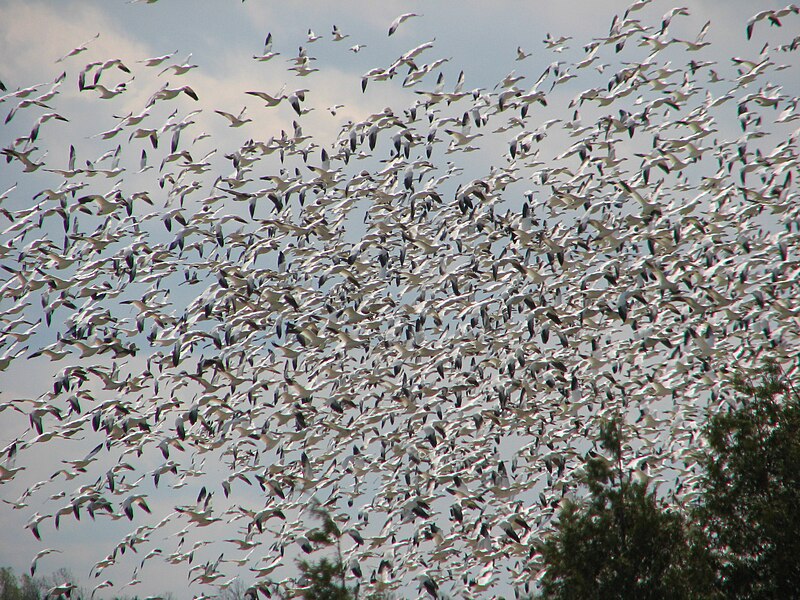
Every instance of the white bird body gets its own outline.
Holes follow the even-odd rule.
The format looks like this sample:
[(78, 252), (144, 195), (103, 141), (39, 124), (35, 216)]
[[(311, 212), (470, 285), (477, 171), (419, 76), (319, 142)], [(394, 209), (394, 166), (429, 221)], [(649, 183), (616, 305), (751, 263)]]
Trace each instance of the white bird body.
[(418, 17), (422, 15), (415, 13), (404, 13), (395, 18), (391, 24), (388, 31), (388, 35), (390, 36), (394, 34), (402, 23), (409, 19), (413, 17)]

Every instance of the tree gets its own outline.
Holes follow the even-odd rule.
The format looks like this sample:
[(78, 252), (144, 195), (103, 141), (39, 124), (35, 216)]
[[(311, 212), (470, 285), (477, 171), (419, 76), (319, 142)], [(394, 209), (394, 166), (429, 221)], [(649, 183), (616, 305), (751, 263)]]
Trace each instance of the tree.
[(711, 419), (706, 432), (709, 447), (703, 458), (703, 492), (698, 516), (708, 535), (718, 566), (719, 585), (727, 598), (794, 598), (800, 588), (800, 466), (800, 397), (776, 364), (768, 362), (762, 381), (755, 384), (740, 376), (733, 385), (741, 401)]
[(312, 511), (322, 522), (322, 527), (313, 529), (306, 534), (310, 548), (314, 546), (323, 547), (335, 546), (336, 554), (334, 560), (324, 557), (316, 562), (301, 560), (297, 562), (302, 574), (301, 581), (304, 585), (303, 598), (307, 600), (353, 600), (354, 596), (346, 582), (346, 570), (342, 557), (340, 542), (341, 532), (337, 524), (329, 514), (320, 508), (316, 507)]
[(623, 468), (624, 440), (621, 419), (617, 418), (601, 423), (599, 439), (601, 448), (606, 453), (590, 457), (586, 462), (583, 483), (588, 487), (589, 497), (583, 502), (568, 501), (562, 506), (556, 531), (540, 548), (546, 567), (542, 582), (544, 597), (557, 599), (580, 598), (694, 598), (708, 596), (711, 581), (702, 545), (693, 540), (680, 513), (664, 507), (645, 482), (634, 480), (632, 472)]
[(300, 567), (304, 579), (308, 584), (303, 593), (303, 597), (307, 600), (352, 600), (353, 596), (346, 584), (346, 574), (344, 566), (340, 558), (333, 560), (323, 558), (317, 562), (300, 561)]
[(28, 578), (23, 577), (22, 587), (13, 570), (7, 567), (2, 567), (0, 570), (0, 600), (37, 600), (39, 596), (35, 593), (31, 594), (26, 593), (26, 588), (30, 591), (35, 592), (35, 588), (24, 584), (28, 583)]
[[(74, 575), (67, 569), (62, 567), (46, 576), (31, 576), (26, 573), (17, 576), (11, 567), (0, 567), (0, 600), (61, 600), (65, 599), (74, 600), (85, 600), (94, 596), (94, 594), (87, 594), (86, 590), (76, 584)], [(114, 600), (137, 600), (138, 596), (115, 596), (108, 596)], [(227, 593), (229, 588), (219, 595), (220, 600), (230, 600), (237, 597)], [(164, 600), (173, 600), (173, 596), (170, 592), (157, 595)], [(239, 585), (236, 590), (242, 590)], [(237, 598), (241, 598), (243, 594), (240, 594)]]

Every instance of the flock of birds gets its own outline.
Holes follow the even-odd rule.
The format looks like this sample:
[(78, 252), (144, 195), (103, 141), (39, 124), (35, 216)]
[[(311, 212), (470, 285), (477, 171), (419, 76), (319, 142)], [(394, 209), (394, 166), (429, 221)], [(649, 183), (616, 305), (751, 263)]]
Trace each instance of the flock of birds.
[[(759, 13), (741, 27), (739, 56), (709, 60), (711, 22), (685, 40), (670, 33), (691, 11), (676, 7), (647, 25), (651, 0), (638, 0), (613, 20), (607, 36), (579, 43), (548, 35), (541, 49), (558, 60), (531, 74), (531, 53), (519, 47), (512, 72), (491, 88), (467, 89), (468, 71), (447, 84), (448, 59), (435, 57), (436, 41), (423, 42), (363, 74), (359, 95), (378, 86), (397, 86), (399, 105), (349, 121), (344, 104), (328, 108), (342, 119), (337, 138), (329, 143), (303, 127), (314, 107), (314, 73), (325, 68), (311, 50), (349, 38), (344, 27), (322, 37), (309, 30), (306, 44), (287, 64), (287, 81), (303, 80), (276, 93), (254, 89), (241, 98), (260, 105), (194, 109), (203, 100), (190, 79), (199, 66), (170, 54), (130, 64), (116, 58), (80, 63), (94, 38), (58, 60), (65, 73), (52, 81), (17, 89), (3, 80), (6, 130), (27, 119), (24, 135), (3, 141), (3, 180), (20, 179), (1, 195), (0, 372), (7, 383), (35, 364), (37, 395), (0, 397), (0, 418), (22, 424), (12, 433), (4, 425), (0, 484), (5, 510), (28, 511), (30, 534), (53, 545), (67, 520), (91, 531), (115, 520), (131, 528), (89, 571), (94, 591), (136, 589), (152, 560), (185, 567), (191, 589), (204, 596), (242, 581), (254, 598), (303, 588), (293, 561), (315, 551), (313, 514), (325, 510), (340, 529), (344, 562), (362, 589), (476, 597), (531, 590), (541, 567), (536, 549), (564, 498), (582, 493), (574, 476), (594, 448), (598, 420), (621, 414), (630, 435), (628, 469), (649, 479), (665, 500), (687, 503), (694, 493), (696, 452), (706, 417), (733, 399), (728, 383), (736, 368), (756, 374), (763, 357), (774, 357), (790, 375), (798, 374), (800, 201), (797, 178), (798, 101), (777, 82), (798, 80), (791, 69), (800, 41), (754, 44), (784, 22), (800, 23), (797, 5)], [(89, 131), (93, 156), (47, 144), (80, 105), (114, 110), (135, 93), (143, 98), (139, 113), (118, 114), (111, 129)], [(5, 491), (28, 475), (47, 450), (59, 470), (13, 499)], [(201, 118), (244, 132), (246, 141), (199, 132)], [(269, 138), (256, 124), (269, 111), (282, 111), (285, 126)], [(423, 16), (408, 12), (391, 22), (388, 35), (411, 30)], [(255, 62), (282, 61), (270, 34)], [(170, 81), (150, 90), (138, 88), (156, 74)], [(70, 595), (71, 583), (50, 589), (50, 596)], [(79, 99), (60, 102), (67, 87)]]

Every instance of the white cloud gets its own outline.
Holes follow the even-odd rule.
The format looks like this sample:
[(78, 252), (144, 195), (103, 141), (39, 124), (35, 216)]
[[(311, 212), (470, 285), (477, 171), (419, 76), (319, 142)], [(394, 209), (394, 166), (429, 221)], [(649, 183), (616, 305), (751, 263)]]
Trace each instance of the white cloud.
[[(4, 57), (4, 74), (12, 85), (17, 81), (51, 77), (64, 69), (84, 64), (89, 61), (116, 57), (128, 62), (140, 59), (147, 53), (146, 46), (129, 35), (105, 13), (96, 7), (83, 3), (63, 3), (51, 6), (41, 2), (23, 2), (19, 0), (13, 0), (0, 8), (0, 52)], [(87, 42), (87, 49), (59, 63), (54, 62)]]

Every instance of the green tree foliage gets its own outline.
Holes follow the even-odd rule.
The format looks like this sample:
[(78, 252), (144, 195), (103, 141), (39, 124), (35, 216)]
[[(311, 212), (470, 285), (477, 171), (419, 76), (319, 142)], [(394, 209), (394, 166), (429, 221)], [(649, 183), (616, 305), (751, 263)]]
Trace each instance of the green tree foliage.
[(2, 567), (0, 570), (0, 600), (39, 600), (41, 596), (40, 590), (33, 579), (27, 575), (17, 578), (13, 570), (7, 567)]
[(302, 560), (297, 563), (302, 574), (301, 581), (303, 585), (303, 598), (307, 600), (353, 600), (354, 596), (346, 582), (347, 573), (343, 562), (340, 544), (341, 532), (338, 526), (329, 513), (318, 507), (312, 509), (315, 515), (321, 522), (321, 527), (313, 529), (307, 532), (306, 537), (310, 545), (307, 551), (321, 547), (332, 547), (336, 549), (334, 560), (324, 557), (316, 562)]
[(346, 584), (346, 574), (345, 569), (340, 559), (332, 560), (323, 558), (317, 562), (311, 563), (303, 560), (299, 564), (303, 577), (307, 585), (302, 596), (307, 600), (352, 600), (354, 597)]
[(587, 459), (583, 481), (588, 488), (588, 498), (581, 502), (567, 501), (560, 511), (557, 531), (540, 547), (546, 567), (542, 584), (544, 597), (556, 599), (669, 598), (694, 598), (706, 596), (711, 581), (701, 544), (692, 543), (681, 513), (664, 508), (645, 482), (635, 481), (631, 472), (623, 466), (625, 444), (621, 419), (614, 419), (602, 424), (599, 439), (602, 452)]
[[(325, 548), (335, 548), (334, 558), (324, 557), (316, 561), (299, 560), (298, 565), (301, 572), (300, 583), (302, 587), (302, 597), (306, 600), (356, 600), (359, 596), (359, 581), (350, 586), (347, 584), (348, 570), (343, 560), (341, 548), (342, 532), (328, 512), (319, 507), (313, 507), (312, 512), (321, 522), (321, 526), (309, 530), (305, 536), (308, 543), (307, 551)], [(367, 596), (367, 600), (389, 600), (390, 596), (380, 589)]]
[(702, 480), (704, 491), (698, 513), (718, 562), (719, 584), (726, 598), (791, 598), (800, 594), (800, 397), (775, 364), (767, 364), (761, 383), (755, 384), (741, 377), (734, 383), (741, 399), (736, 405), (712, 418), (707, 428), (708, 450), (703, 458), (704, 474)]

